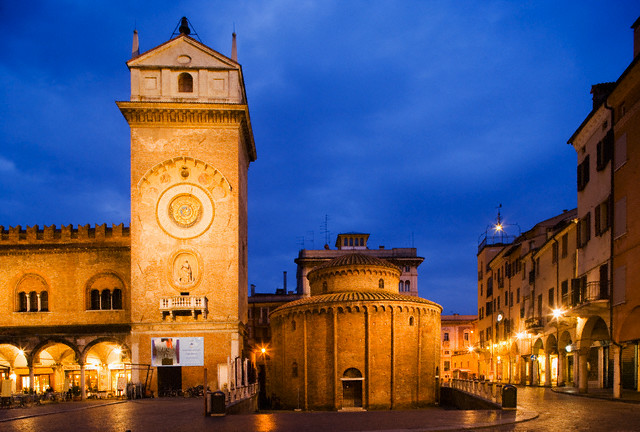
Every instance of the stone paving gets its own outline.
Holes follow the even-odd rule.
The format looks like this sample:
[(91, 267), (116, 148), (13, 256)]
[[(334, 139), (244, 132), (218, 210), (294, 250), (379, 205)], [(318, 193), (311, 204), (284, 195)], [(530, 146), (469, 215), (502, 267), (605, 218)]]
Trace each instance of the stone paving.
[(461, 411), (432, 408), (422, 410), (350, 412), (270, 412), (247, 415), (231, 415), (223, 417), (203, 417), (203, 399), (167, 398), (126, 401), (101, 401), (71, 402), (20, 409), (16, 408), (0, 410), (0, 432), (23, 431), (115, 431), (119, 432), (162, 431), (210, 431), (230, 432), (239, 431), (276, 432), (303, 431), (307, 432), (326, 431), (440, 431), (463, 430), (528, 431), (558, 430), (563, 431), (623, 431), (640, 430), (640, 405), (581, 397), (555, 392), (548, 388), (518, 387), (518, 411)]

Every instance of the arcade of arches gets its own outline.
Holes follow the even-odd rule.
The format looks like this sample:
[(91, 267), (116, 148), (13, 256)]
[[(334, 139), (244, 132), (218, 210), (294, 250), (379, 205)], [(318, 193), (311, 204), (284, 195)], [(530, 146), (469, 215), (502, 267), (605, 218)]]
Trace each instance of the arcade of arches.
[[(593, 315), (586, 319), (567, 317), (559, 328), (551, 328), (549, 332), (536, 334), (522, 332), (517, 334), (511, 341), (502, 341), (473, 353), (478, 363), (480, 376), (493, 377), (498, 381), (529, 385), (552, 386), (575, 386), (582, 392), (587, 392), (592, 389), (613, 387), (613, 370), (618, 348), (610, 342), (609, 330), (604, 318), (598, 315)], [(620, 349), (623, 374), (622, 382), (623, 388), (636, 389), (638, 372), (634, 370), (638, 344), (627, 344)]]
[(28, 342), (29, 348), (10, 343), (0, 343), (0, 365), (2, 378), (12, 380), (12, 392), (21, 392), (31, 390), (40, 393), (50, 389), (57, 392), (64, 392), (75, 387), (85, 397), (93, 395), (113, 396), (121, 394), (124, 389), (124, 383), (130, 381), (131, 376), (129, 349), (123, 341), (115, 338), (97, 338), (83, 346), (61, 338), (39, 341), (35, 339)]

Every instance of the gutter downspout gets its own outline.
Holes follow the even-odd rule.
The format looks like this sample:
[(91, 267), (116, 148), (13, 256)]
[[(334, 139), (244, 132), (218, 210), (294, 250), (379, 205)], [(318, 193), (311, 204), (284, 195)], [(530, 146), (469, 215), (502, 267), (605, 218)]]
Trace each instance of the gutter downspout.
[(614, 357), (614, 367), (613, 398), (618, 400), (621, 396), (621, 363), (622, 345), (614, 340), (613, 318), (614, 310), (613, 306), (614, 292), (614, 253), (615, 219), (615, 198), (614, 194), (615, 149), (614, 116), (614, 108), (608, 105), (608, 96), (604, 102), (604, 106), (610, 113), (611, 152), (610, 171), (610, 213), (611, 219), (610, 226), (611, 230), (610, 235), (610, 279), (611, 283), (610, 287), (609, 310), (609, 320), (610, 342), (617, 348), (614, 353), (617, 358)]

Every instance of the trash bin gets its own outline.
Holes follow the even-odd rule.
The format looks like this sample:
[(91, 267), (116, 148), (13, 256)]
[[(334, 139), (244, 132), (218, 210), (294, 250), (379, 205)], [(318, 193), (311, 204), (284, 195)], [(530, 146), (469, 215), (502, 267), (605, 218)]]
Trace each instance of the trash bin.
[(209, 415), (218, 416), (224, 416), (226, 413), (226, 403), (225, 405), (226, 395), (221, 391), (217, 391), (213, 392), (207, 392), (208, 402), (208, 411)]
[(517, 405), (517, 388), (512, 385), (508, 384), (503, 386), (502, 391), (502, 409), (516, 409)]

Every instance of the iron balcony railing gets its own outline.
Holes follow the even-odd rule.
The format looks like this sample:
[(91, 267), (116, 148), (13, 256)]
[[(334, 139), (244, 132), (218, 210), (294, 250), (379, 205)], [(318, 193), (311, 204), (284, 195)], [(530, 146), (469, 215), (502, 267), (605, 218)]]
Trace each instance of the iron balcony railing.
[(563, 305), (573, 307), (584, 305), (596, 301), (609, 300), (610, 284), (608, 281), (597, 281), (585, 282), (584, 279), (574, 279), (572, 282), (571, 292), (562, 295), (562, 301)]
[(528, 330), (538, 329), (544, 327), (544, 322), (542, 317), (532, 317), (525, 320), (525, 328)]

